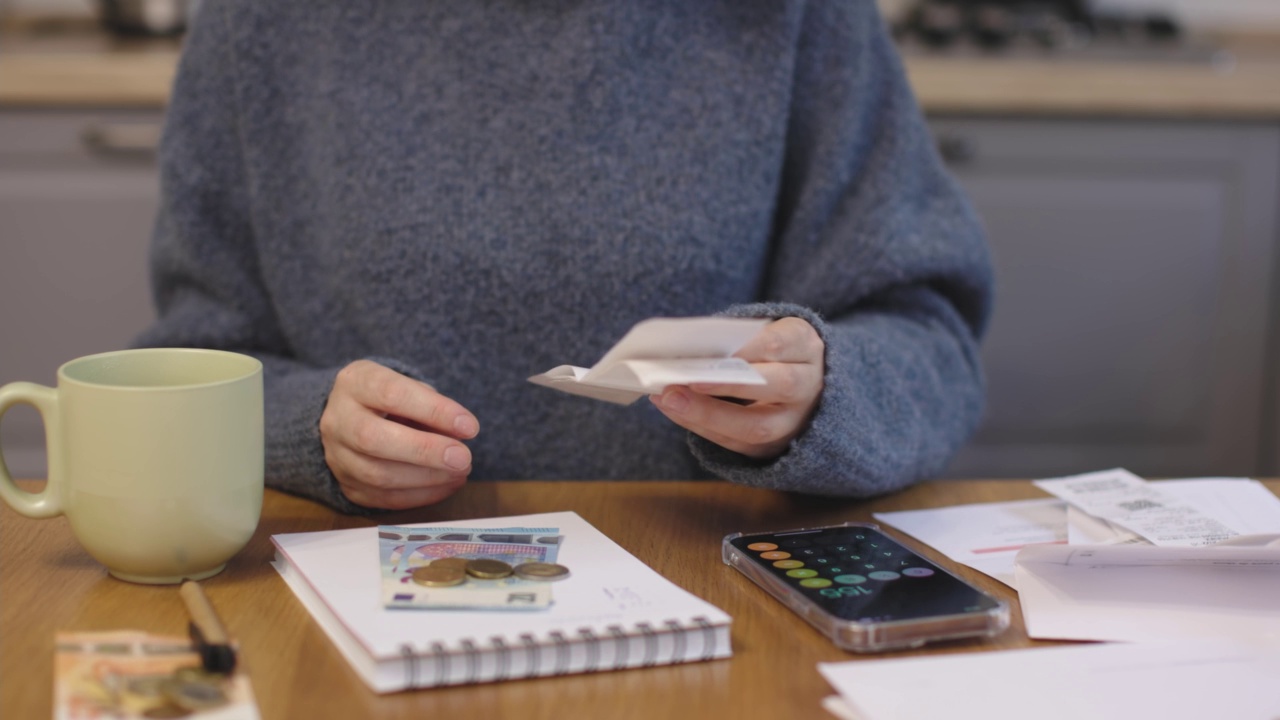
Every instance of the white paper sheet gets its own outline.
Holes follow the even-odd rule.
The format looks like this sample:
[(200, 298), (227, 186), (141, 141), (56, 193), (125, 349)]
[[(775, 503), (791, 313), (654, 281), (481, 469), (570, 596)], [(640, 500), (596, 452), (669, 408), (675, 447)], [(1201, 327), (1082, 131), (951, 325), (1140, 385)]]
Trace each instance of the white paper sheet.
[(645, 395), (661, 393), (666, 386), (699, 383), (762, 385), (766, 381), (743, 359), (731, 357), (770, 321), (762, 318), (695, 317), (691, 318), (654, 318), (638, 323), (590, 369), (567, 365), (562, 365), (527, 379), (532, 383), (574, 394), (626, 405)]
[(1030, 544), (1067, 542), (1066, 503), (1056, 499), (1034, 499), (1020, 501), (972, 504), (935, 509), (878, 513), (874, 514), (875, 519), (909, 534), (945, 554), (948, 558), (978, 570), (1013, 587), (1014, 582), (1013, 558), (1022, 547)]
[[(1138, 536), (1071, 508), (1060, 499), (1047, 498), (995, 503), (982, 503), (923, 510), (875, 513), (876, 520), (903, 531), (942, 552), (948, 557), (1014, 587), (1014, 557), (1023, 546), (1044, 543), (1099, 544), (1119, 543)], [(1227, 521), (1245, 537), (1280, 532), (1280, 499), (1258, 481), (1245, 478), (1190, 478), (1156, 482), (1162, 492), (1182, 503), (1193, 505)]]
[(1139, 641), (1196, 640), (1226, 640), (1262, 649), (1280, 651), (1280, 547), (1222, 547), (1190, 548), (1119, 545), (1088, 546), (1040, 545), (1023, 548), (1016, 557), (1015, 580), (1028, 636), (1045, 639)]
[[(1262, 484), (1249, 478), (1214, 477), (1210, 478), (1191, 478), (1161, 481), (1155, 485), (1161, 492), (1224, 522), (1244, 536), (1280, 533), (1280, 499)], [(1140, 536), (1105, 520), (1091, 516), (1073, 506), (1067, 510), (1069, 545), (1093, 544), (1146, 543)]]
[(1209, 546), (1238, 535), (1240, 531), (1198, 505), (1180, 500), (1164, 491), (1163, 483), (1150, 483), (1122, 468), (1066, 477), (1033, 481), (1036, 486), (1096, 518), (1104, 520), (1142, 537), (1154, 545), (1192, 547)]
[(862, 660), (817, 666), (859, 720), (1133, 720), (1144, 718), (1167, 720), (1273, 720), (1280, 716), (1280, 698), (1276, 678), (1280, 676), (1280, 653), (1253, 651), (1226, 644), (1103, 644), (883, 660)]

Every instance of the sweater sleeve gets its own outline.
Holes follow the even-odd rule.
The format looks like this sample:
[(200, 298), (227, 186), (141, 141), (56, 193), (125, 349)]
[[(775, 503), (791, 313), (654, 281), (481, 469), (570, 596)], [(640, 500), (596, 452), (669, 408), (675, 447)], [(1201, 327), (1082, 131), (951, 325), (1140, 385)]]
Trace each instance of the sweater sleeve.
[(689, 439), (695, 456), (713, 474), (742, 484), (827, 495), (868, 496), (892, 491), (940, 472), (975, 428), (983, 411), (984, 385), (977, 345), (990, 311), (992, 274), (984, 233), (976, 215), (942, 165), (874, 2), (811, 2), (798, 40), (787, 148), (775, 220), (774, 255), (763, 303), (730, 308), (729, 314), (771, 317), (800, 316), (814, 325), (826, 344), (825, 388), (811, 424), (781, 457), (768, 462), (755, 461), (694, 436)]
[[(346, 512), (362, 510), (344, 497), (325, 461), (318, 423), (339, 367), (313, 367), (295, 358), (278, 322), (268, 287), (263, 283), (258, 267), (250, 181), (244, 170), (238, 111), (236, 56), (221, 2), (203, 6), (184, 42), (184, 50), (175, 81), (160, 152), (161, 201), (150, 253), (150, 271), (158, 320), (134, 341), (137, 346), (209, 347), (247, 353), (264, 362), (266, 477), (268, 486), (323, 502)], [(386, 359), (372, 358), (408, 375), (418, 377), (416, 370)]]

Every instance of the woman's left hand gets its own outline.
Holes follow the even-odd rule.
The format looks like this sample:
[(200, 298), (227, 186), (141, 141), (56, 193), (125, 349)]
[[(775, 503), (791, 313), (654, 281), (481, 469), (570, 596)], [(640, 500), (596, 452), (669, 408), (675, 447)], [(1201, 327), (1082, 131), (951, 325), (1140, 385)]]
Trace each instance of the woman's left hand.
[(805, 429), (819, 401), (824, 385), (825, 345), (812, 325), (800, 318), (788, 317), (771, 322), (736, 354), (750, 363), (767, 381), (765, 385), (734, 385), (700, 384), (667, 387), (662, 394), (651, 396), (651, 400), (673, 422), (708, 440), (735, 452), (760, 460), (772, 459), (782, 454), (791, 441)]

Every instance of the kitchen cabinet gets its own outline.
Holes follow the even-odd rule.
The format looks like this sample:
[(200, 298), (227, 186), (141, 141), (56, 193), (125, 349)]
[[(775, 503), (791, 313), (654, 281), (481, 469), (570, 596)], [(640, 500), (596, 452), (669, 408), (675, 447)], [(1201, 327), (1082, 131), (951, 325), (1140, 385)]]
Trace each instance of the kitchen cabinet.
[[(163, 118), (161, 110), (118, 112), (77, 110), (55, 111), (0, 109), (0, 338), (0, 384), (21, 380), (56, 385), (56, 369), (61, 363), (81, 355), (124, 348), (153, 318), (145, 257), (158, 204), (158, 177), (153, 150)], [(0, 435), (11, 474), (20, 477), (44, 477), (45, 469), (43, 430), (38, 413), (28, 406), (16, 406), (0, 422)]]
[(997, 272), (997, 301), (983, 353), (989, 383), (988, 412), (983, 426), (947, 472), (950, 476), (1041, 477), (1121, 466), (1145, 476), (1275, 474), (1280, 456), (1276, 443), (1277, 367), (1276, 298), (1280, 156), (1280, 125), (1262, 123), (1145, 121), (937, 116), (930, 118), (940, 150), (988, 226)]

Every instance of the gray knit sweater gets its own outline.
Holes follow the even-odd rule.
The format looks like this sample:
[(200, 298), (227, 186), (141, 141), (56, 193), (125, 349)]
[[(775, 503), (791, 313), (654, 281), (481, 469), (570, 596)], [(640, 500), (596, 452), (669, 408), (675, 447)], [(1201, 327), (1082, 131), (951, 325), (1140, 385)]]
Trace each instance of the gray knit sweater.
[[(873, 0), (636, 0), (442, 1), (217, 0), (203, 5), (186, 42), (161, 150), (163, 199), (151, 259), (159, 319), (137, 344), (216, 347), (251, 353), (266, 363), (267, 484), (352, 511), (325, 464), (317, 423), (337, 370), (357, 358), (371, 358), (429, 383), (475, 412), (482, 430), (472, 442), (474, 479), (642, 479), (719, 477), (748, 485), (830, 495), (863, 496), (890, 491), (940, 471), (980, 418), (983, 392), (977, 345), (990, 306), (990, 266), (980, 223), (941, 166)], [(825, 389), (813, 422), (783, 456), (762, 464), (690, 436), (644, 400), (625, 408), (527, 384), (526, 377), (563, 363), (590, 366), (639, 319), (714, 314), (806, 317), (827, 345)]]

